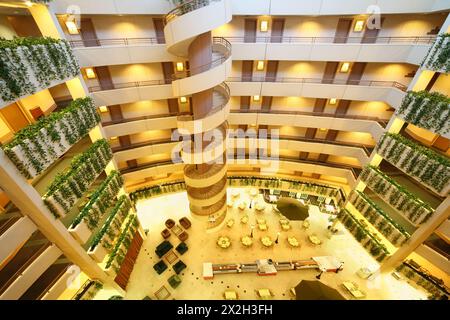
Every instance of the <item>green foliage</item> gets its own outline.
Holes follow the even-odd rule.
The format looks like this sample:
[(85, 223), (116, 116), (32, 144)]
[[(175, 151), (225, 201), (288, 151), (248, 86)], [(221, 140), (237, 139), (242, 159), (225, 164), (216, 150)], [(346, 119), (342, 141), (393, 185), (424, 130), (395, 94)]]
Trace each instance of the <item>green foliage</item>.
[(413, 142), (399, 134), (385, 133), (380, 140), (375, 151), (388, 161), (409, 175), (420, 181), (426, 185), (432, 188), (437, 192), (443, 194), (445, 189), (447, 189), (450, 182), (450, 160), (445, 156), (437, 153), (430, 149)]
[(405, 121), (439, 134), (444, 135), (450, 132), (450, 98), (437, 92), (420, 91), (418, 92), (410, 91), (404, 98), (400, 107), (397, 112)]
[[(80, 68), (76, 59), (67, 41), (45, 37), (35, 38), (15, 38), (11, 40), (0, 38), (0, 100), (4, 102), (10, 102), (19, 99), (20, 97), (32, 94), (47, 87), (52, 83), (56, 81), (63, 81), (79, 74)], [(35, 79), (34, 83), (31, 79)]]
[(111, 211), (109, 216), (106, 221), (102, 227), (95, 235), (90, 246), (90, 250), (94, 250), (96, 246), (101, 243), (107, 249), (111, 249), (104, 245), (104, 240), (106, 240), (106, 243), (110, 243), (106, 239), (105, 235), (108, 235), (108, 232), (111, 232), (109, 237), (112, 241), (120, 231), (120, 227), (122, 223), (129, 213), (131, 208), (131, 203), (129, 199), (126, 195), (121, 195), (116, 204)]
[(70, 105), (61, 111), (52, 113), (48, 116), (40, 118), (36, 123), (31, 124), (17, 132), (12, 141), (2, 147), (5, 152), (11, 160), (26, 178), (32, 178), (38, 175), (52, 164), (74, 144), (87, 135), (90, 129), (96, 126), (101, 119), (91, 98), (75, 99)]
[(115, 199), (116, 201), (116, 196), (123, 184), (123, 179), (119, 172), (113, 170), (110, 174), (95, 191), (91, 196), (89, 201), (73, 221), (71, 227), (74, 228), (84, 220), (90, 230), (94, 230), (98, 226), (98, 222), (112, 204)]
[(436, 39), (434, 45), (430, 49), (427, 55), (422, 63), (422, 67), (432, 70), (437, 71), (442, 71), (446, 73), (450, 72), (450, 36), (449, 32), (444, 34), (440, 34)]
[(366, 250), (380, 262), (382, 262), (385, 258), (389, 256), (389, 252), (385, 245), (378, 241), (370, 231), (357, 219), (351, 213), (344, 209), (339, 212), (338, 217), (342, 222), (347, 229), (354, 236), (356, 240), (360, 242)]
[(73, 158), (69, 167), (63, 172), (57, 174), (43, 197), (44, 202), (52, 213), (57, 217), (69, 211), (80, 197), (81, 198), (105, 167), (112, 157), (112, 152), (108, 143), (105, 139), (101, 139), (92, 144), (85, 152), (80, 154)]
[(377, 168), (370, 166), (365, 167), (360, 176), (361, 180), (391, 206), (399, 211), (410, 221), (415, 224), (420, 224), (428, 220), (435, 210), (432, 207), (411, 193), (404, 187), (400, 185), (397, 181), (386, 175)]
[(378, 230), (392, 243), (397, 246), (403, 244), (410, 236), (408, 232), (388, 215), (363, 193), (357, 190), (353, 190), (349, 198), (349, 202), (353, 204), (356, 209)]
[(138, 221), (137, 216), (133, 215), (129, 219), (123, 231), (119, 237), (114, 248), (113, 249), (110, 254), (108, 260), (106, 264), (106, 268), (109, 268), (112, 264), (115, 259), (120, 267), (122, 263), (126, 253), (120, 253), (120, 248), (123, 244), (127, 251), (139, 224), (139, 219)]

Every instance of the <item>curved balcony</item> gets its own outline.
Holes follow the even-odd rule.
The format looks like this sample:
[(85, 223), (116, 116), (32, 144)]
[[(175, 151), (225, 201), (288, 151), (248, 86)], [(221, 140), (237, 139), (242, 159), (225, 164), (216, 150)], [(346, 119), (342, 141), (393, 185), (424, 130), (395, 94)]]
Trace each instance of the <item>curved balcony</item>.
[(180, 72), (175, 73), (172, 77), (173, 94), (176, 96), (184, 96), (189, 95), (206, 90), (219, 85), (226, 80), (227, 76), (231, 73), (232, 64), (231, 53), (231, 44), (226, 40), (224, 38), (214, 37), (212, 47), (213, 53), (213, 57), (212, 61), (206, 64)]
[(253, 95), (283, 97), (288, 96), (296, 96), (308, 98), (333, 98), (350, 100), (373, 101), (383, 101), (395, 108), (401, 105), (401, 102), (406, 94), (407, 86), (395, 81), (357, 80), (327, 79), (316, 78), (254, 77), (244, 79), (240, 77), (233, 77), (226, 80), (230, 88), (232, 96), (251, 96)]
[(255, 37), (249, 40), (248, 37), (227, 37), (226, 39), (233, 44), (233, 58), (236, 60), (274, 60), (297, 61), (342, 61), (365, 62), (408, 63), (420, 65), (424, 57), (430, 48), (436, 36), (381, 37), (368, 38), (360, 37), (301, 37), (269, 36), (267, 37)]
[(182, 146), (181, 157), (184, 163), (188, 164), (217, 163), (221, 163), (219, 159), (225, 153), (227, 149), (228, 139), (228, 135), (227, 131), (229, 123), (225, 122), (218, 127), (212, 130), (212, 134), (206, 133), (203, 135), (208, 136), (213, 138), (211, 142), (206, 146), (202, 145), (198, 145), (194, 142), (190, 141), (187, 143), (182, 142)]
[(209, 113), (204, 117), (200, 119), (194, 119), (194, 117), (190, 115), (182, 115), (177, 118), (177, 127), (180, 133), (184, 135), (191, 134), (197, 134), (207, 132), (216, 128), (226, 121), (230, 112), (230, 104), (229, 106), (230, 94), (229, 87), (224, 83), (222, 83), (214, 88), (213, 97), (213, 105)]
[(202, 207), (198, 207), (191, 205), (190, 208), (191, 212), (197, 215), (204, 216), (212, 215), (222, 211), (226, 205), (227, 198), (226, 195), (220, 201), (210, 206)]
[(227, 172), (227, 166), (224, 162), (224, 164), (214, 164), (206, 171), (201, 173), (195, 170), (197, 166), (193, 165), (186, 165), (184, 169), (184, 176), (186, 185), (197, 188), (199, 188), (212, 185), (219, 182)]
[(195, 188), (187, 186), (186, 188), (189, 201), (192, 206), (200, 207), (204, 207), (211, 206), (221, 201), (221, 200), (226, 194), (227, 178), (225, 175), (217, 184), (204, 188)]
[(182, 4), (170, 11), (164, 18), (165, 25), (164, 32), (168, 51), (173, 54), (179, 56), (186, 56), (188, 47), (194, 38), (201, 34), (208, 32), (231, 21), (232, 17), (230, 0), (192, 0)]

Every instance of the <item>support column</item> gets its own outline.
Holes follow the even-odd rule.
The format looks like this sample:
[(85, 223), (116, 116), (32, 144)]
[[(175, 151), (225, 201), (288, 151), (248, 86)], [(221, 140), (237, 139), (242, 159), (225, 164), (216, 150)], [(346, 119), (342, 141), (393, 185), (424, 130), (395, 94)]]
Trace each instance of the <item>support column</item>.
[(449, 218), (450, 214), (450, 196), (447, 197), (439, 206), (434, 213), (429, 219), (426, 223), (422, 224), (412, 235), (405, 245), (401, 247), (381, 265), (380, 272), (390, 272), (402, 262), (420, 245), (434, 232), (439, 225)]

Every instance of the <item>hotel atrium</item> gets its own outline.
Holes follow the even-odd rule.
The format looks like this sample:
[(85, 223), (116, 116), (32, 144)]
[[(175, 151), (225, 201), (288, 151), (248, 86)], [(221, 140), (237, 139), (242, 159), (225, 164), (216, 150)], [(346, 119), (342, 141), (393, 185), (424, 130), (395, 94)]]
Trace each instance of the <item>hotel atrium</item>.
[(449, 300), (450, 283), (450, 0), (75, 0), (0, 0), (0, 300), (427, 300)]

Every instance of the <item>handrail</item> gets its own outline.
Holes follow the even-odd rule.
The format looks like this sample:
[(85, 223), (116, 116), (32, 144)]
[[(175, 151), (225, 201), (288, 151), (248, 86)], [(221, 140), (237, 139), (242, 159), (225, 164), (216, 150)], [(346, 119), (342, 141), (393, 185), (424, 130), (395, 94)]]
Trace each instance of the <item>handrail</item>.
[(210, 206), (207, 206), (207, 208), (205, 210), (203, 206), (199, 209), (195, 208), (194, 206), (190, 205), (190, 210), (194, 213), (204, 215), (209, 215), (216, 212), (220, 209), (224, 207), (227, 199), (226, 194), (220, 201)]
[[(344, 37), (340, 38), (330, 37), (320, 37), (284, 36), (251, 37), (256, 41), (248, 42), (249, 37), (237, 37), (233, 36), (229, 37), (218, 37), (227, 40), (230, 44), (251, 43), (300, 43), (307, 44), (324, 43), (344, 45), (347, 44), (362, 44), (366, 45), (377, 44), (393, 44), (397, 43), (406, 44), (432, 44), (435, 40), (437, 36), (400, 36), (382, 37), (364, 38), (372, 40), (376, 42), (361, 42), (362, 37)], [(136, 37), (130, 37), (128, 38), (99, 38), (84, 40), (69, 40), (69, 44), (74, 48), (81, 48), (83, 47), (92, 48), (108, 46), (117, 46), (121, 45), (125, 46), (155, 44), (165, 44), (165, 37), (146, 37), (142, 38)], [(98, 46), (85, 46), (85, 41), (93, 42), (97, 42)], [(347, 40), (347, 42), (334, 42), (337, 40)]]
[[(266, 36), (250, 37), (246, 36), (236, 37), (226, 37), (227, 40), (232, 43), (300, 43), (311, 44), (318, 43), (347, 44), (389, 44), (394, 43), (423, 44), (432, 44), (436, 38), (436, 36), (395, 36), (373, 37), (331, 37), (315, 36), (311, 37), (295, 36)], [(253, 40), (255, 41), (248, 41)]]
[(368, 80), (353, 80), (317, 78), (301, 78), (279, 77), (260, 77), (262, 76), (254, 77), (253, 76), (248, 78), (240, 77), (232, 77), (225, 80), (228, 82), (266, 82), (289, 83), (301, 83), (326, 84), (349, 85), (373, 86), (380, 87), (393, 87), (403, 91), (407, 91), (407, 86), (404, 85), (395, 81)]
[(276, 110), (249, 109), (235, 109), (230, 111), (230, 113), (253, 113), (276, 114), (282, 114), (297, 115), (314, 116), (325, 117), (340, 118), (347, 119), (364, 120), (375, 121), (379, 123), (382, 127), (386, 127), (388, 120), (384, 120), (376, 117), (363, 116), (344, 114), (328, 113), (322, 112), (318, 112), (310, 111), (312, 112), (298, 111)]
[[(395, 81), (367, 80), (348, 80), (332, 79), (310, 78), (267, 77), (252, 77), (244, 80), (242, 77), (232, 77), (225, 80), (228, 82), (266, 82), (289, 83), (303, 83), (326, 84), (351, 85), (386, 87), (393, 87), (403, 91), (407, 90), (408, 87)], [(149, 86), (170, 84), (170, 80), (150, 80), (146, 81), (128, 82), (125, 83), (113, 84), (111, 88), (103, 88), (100, 86), (93, 86), (89, 87), (89, 92), (93, 93), (94, 92), (128, 88)]]
[[(99, 38), (84, 40), (69, 40), (69, 44), (70, 44), (72, 48), (77, 48), (86, 47), (91, 48), (107, 46), (118, 46), (141, 45), (149, 45), (147, 44), (153, 45), (158, 44), (165, 45), (165, 37), (147, 37), (145, 38), (109, 38), (99, 39)], [(84, 42), (96, 42), (97, 46), (86, 46)]]
[[(276, 138), (282, 140), (296, 141), (312, 143), (316, 143), (329, 144), (350, 147), (355, 147), (363, 149), (368, 156), (369, 156), (374, 147), (369, 147), (363, 144), (348, 142), (315, 138), (297, 137), (293, 136), (281, 135)], [(135, 148), (168, 143), (177, 142), (179, 141), (173, 141), (170, 137), (165, 139), (158, 139), (145, 142), (135, 143), (128, 146), (120, 146), (112, 148), (113, 152), (117, 152), (134, 149)], [(267, 135), (267, 137), (263, 137), (255, 136), (256, 139), (265, 139), (263, 138), (271, 139), (271, 135)], [(232, 137), (237, 139), (240, 137)], [(249, 136), (245, 138), (250, 138)]]
[[(348, 170), (351, 171), (355, 179), (360, 175), (361, 169), (341, 164), (337, 164), (328, 162), (296, 159), (292, 158), (281, 157), (276, 160), (283, 161), (300, 163), (316, 165), (323, 165), (335, 168)], [(132, 168), (128, 168), (120, 169), (120, 174), (126, 174), (132, 172), (150, 168), (157, 167), (165, 165), (172, 165), (181, 163), (183, 162), (175, 163), (169, 159), (165, 161), (148, 163), (149, 164), (143, 164)], [(269, 158), (267, 159), (261, 158), (264, 160), (274, 160)], [(234, 158), (236, 160), (236, 154)]]
[(182, 71), (177, 72), (172, 75), (172, 80), (176, 80), (186, 78), (207, 71), (224, 63), (231, 55), (231, 43), (224, 38), (220, 37), (213, 37), (213, 45), (220, 45), (225, 48), (224, 52), (217, 50), (213, 48), (213, 52), (217, 52), (221, 54), (220, 58), (215, 59), (208, 63), (203, 65), (197, 66), (194, 68), (186, 69)]
[(217, 105), (213, 105), (211, 109), (209, 110), (207, 114), (203, 115), (202, 116), (202, 117), (198, 119), (194, 119), (194, 116), (190, 114), (186, 115), (182, 115), (178, 116), (177, 121), (192, 121), (199, 120), (199, 121), (203, 120), (207, 117), (212, 115), (226, 107), (230, 99), (231, 95), (231, 93), (228, 85), (224, 82), (222, 82), (222, 83), (215, 87), (213, 89), (220, 92), (221, 91), (216, 89), (221, 88), (224, 92), (223, 96), (224, 94), (225, 101), (222, 103)]
[(51, 242), (48, 241), (45, 243), (34, 253), (20, 266), (19, 266), (14, 274), (8, 279), (4, 285), (0, 287), (0, 293), (3, 293), (19, 276), (23, 274), (26, 270), (45, 250), (51, 246)]
[(126, 123), (135, 121), (155, 119), (169, 117), (174, 117), (182, 115), (188, 115), (191, 113), (189, 112), (171, 112), (173, 113), (160, 114), (141, 116), (137, 117), (127, 118), (102, 122), (103, 127), (118, 124)]
[(165, 25), (172, 20), (178, 17), (193, 11), (200, 8), (204, 7), (208, 5), (212, 2), (222, 1), (220, 0), (193, 0), (186, 2), (179, 5), (170, 11), (169, 12), (169, 13), (165, 15), (163, 21)]
[(170, 80), (147, 80), (145, 81), (138, 81), (122, 83), (114, 84), (110, 87), (105, 88), (101, 86), (92, 86), (88, 88), (90, 93), (102, 91), (114, 90), (119, 89), (138, 87), (161, 85), (170, 84)]

